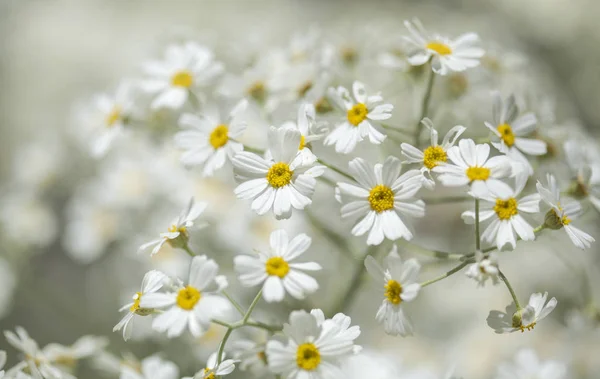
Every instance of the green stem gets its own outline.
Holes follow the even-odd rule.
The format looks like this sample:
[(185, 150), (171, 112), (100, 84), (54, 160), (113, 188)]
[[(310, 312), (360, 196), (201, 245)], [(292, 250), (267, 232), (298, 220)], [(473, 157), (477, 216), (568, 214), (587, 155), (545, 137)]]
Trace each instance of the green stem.
[(223, 294), (230, 302), (236, 309), (240, 314), (240, 315), (244, 316), (246, 312), (240, 304), (236, 302), (233, 298), (227, 291), (223, 290), (222, 292)]
[(426, 91), (423, 98), (421, 109), (421, 113), (420, 117), (417, 121), (416, 130), (414, 136), (414, 143), (415, 147), (419, 147), (419, 141), (421, 133), (423, 126), (421, 122), (423, 118), (427, 117), (431, 96), (435, 75), (435, 74), (431, 67), (431, 61), (430, 59), (429, 64), (430, 71), (428, 79)]
[(468, 254), (452, 253), (433, 250), (429, 250), (417, 245), (408, 242), (404, 242), (403, 244), (409, 252), (440, 259), (452, 260), (456, 260), (463, 261), (471, 256)]
[(224, 321), (216, 319), (212, 319), (211, 322), (212, 322), (219, 325), (223, 326), (227, 328), (230, 328), (235, 329), (235, 325), (233, 324), (228, 323)]
[(228, 327), (226, 332), (219, 346), (218, 352), (217, 355), (217, 364), (215, 368), (222, 362), (223, 354), (225, 345), (231, 334), (235, 328), (229, 327)]
[(505, 284), (509, 291), (514, 302), (515, 303), (517, 312), (521, 310), (522, 308), (519, 302), (515, 292), (510, 283), (502, 271), (499, 270), (499, 275), (502, 280)]
[(421, 287), (425, 287), (432, 284), (444, 279), (448, 277), (461, 270), (470, 263), (473, 261), (469, 260), (464, 262), (445, 273), (437, 277), (421, 283)]
[[(356, 264), (352, 276), (350, 280), (350, 284), (347, 288), (345, 292), (340, 298), (339, 302), (334, 309), (333, 314), (340, 312), (345, 312), (350, 306), (356, 295), (359, 291), (364, 271), (365, 271), (364, 259), (360, 259)], [(363, 258), (369, 255), (375, 255), (378, 250), (378, 246), (370, 246), (367, 251)]]
[(414, 137), (415, 133), (410, 131), (395, 127), (385, 124), (380, 124), (382, 128), (402, 134), (408, 137)]
[(183, 246), (183, 248), (187, 253), (189, 256), (193, 257), (197, 256), (196, 255), (191, 249), (187, 243)]
[(540, 232), (546, 228), (546, 226), (547, 225), (543, 224), (537, 227), (533, 230), (534, 232), (534, 234), (536, 234)]
[(479, 199), (475, 198), (475, 234), (476, 250), (479, 251), (481, 247), (480, 229), (479, 210)]
[(265, 324), (261, 322), (253, 321), (249, 320), (251, 321), (247, 321), (244, 325), (246, 326), (258, 328), (266, 330), (272, 332), (277, 332), (282, 330), (284, 328), (281, 326), (273, 326)]
[(323, 176), (318, 176), (316, 179), (321, 181), (326, 184), (330, 185), (330, 186), (335, 188), (336, 186), (336, 182)]
[(258, 303), (262, 296), (262, 288), (257, 294), (252, 302), (242, 320), (242, 324), (246, 324), (246, 323), (250, 317), (251, 314)]
[(349, 179), (350, 180), (355, 181), (354, 177), (347, 173), (327, 163), (320, 159), (318, 159), (317, 162), (327, 167), (333, 171)]

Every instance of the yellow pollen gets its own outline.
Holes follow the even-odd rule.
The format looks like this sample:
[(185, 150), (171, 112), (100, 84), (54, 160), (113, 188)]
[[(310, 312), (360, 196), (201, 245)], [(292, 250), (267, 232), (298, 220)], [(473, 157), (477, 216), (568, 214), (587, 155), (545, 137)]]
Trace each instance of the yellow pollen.
[(137, 312), (139, 309), (140, 311), (140, 303), (142, 295), (142, 293), (137, 291), (133, 298), (134, 300), (134, 302), (130, 309), (131, 312)]
[(117, 106), (114, 106), (110, 113), (106, 116), (105, 120), (107, 127), (111, 127), (121, 119), (121, 107)]
[(508, 147), (510, 147), (514, 145), (515, 141), (515, 136), (513, 133), (511, 126), (508, 124), (502, 124), (497, 127), (497, 131), (500, 133), (500, 137)]
[(204, 375), (203, 379), (215, 379), (215, 373), (213, 370), (211, 373), (211, 369), (208, 368), (204, 368)]
[(176, 301), (177, 301), (177, 305), (181, 308), (185, 310), (192, 310), (201, 298), (201, 292), (192, 286), (189, 285), (179, 290)]
[(384, 286), (385, 291), (384, 294), (387, 300), (391, 303), (395, 305), (400, 304), (402, 300), (400, 296), (402, 292), (402, 287), (400, 283), (396, 281), (391, 279)]
[(190, 72), (186, 70), (181, 70), (183, 71), (179, 71), (174, 74), (171, 80), (172, 85), (178, 87), (188, 88), (192, 86), (193, 82), (193, 78)]
[(522, 325), (520, 326), (519, 327), (522, 333), (527, 329), (529, 331), (533, 330), (536, 324), (536, 322), (534, 322), (525, 326)]
[(293, 170), (290, 170), (289, 165), (283, 162), (279, 162), (271, 166), (268, 172), (266, 177), (268, 182), (272, 187), (276, 188), (280, 188), (287, 185), (291, 182), (293, 174)]
[(276, 256), (277, 257), (272, 257), (268, 259), (265, 265), (265, 269), (267, 274), (271, 276), (277, 276), (280, 278), (284, 278), (288, 274), (289, 270), (289, 265), (283, 258)]
[(497, 215), (500, 220), (507, 220), (518, 214), (517, 206), (517, 202), (515, 198), (510, 198), (506, 200), (497, 199), (496, 204), (493, 208)]
[(490, 169), (485, 167), (470, 167), (466, 169), (466, 174), (470, 181), (481, 180), (485, 181), (489, 178), (490, 174)]
[(314, 106), (317, 113), (321, 114), (329, 112), (333, 110), (332, 106), (326, 97), (321, 97), (320, 99), (315, 102)]
[(259, 102), (263, 102), (265, 100), (266, 96), (266, 88), (264, 82), (260, 81), (257, 81), (252, 84), (247, 91), (249, 95), (257, 101)]
[[(563, 214), (561, 218), (557, 213), (555, 209), (552, 209), (556, 217), (560, 222), (563, 226), (570, 224), (571, 220), (566, 214)], [(562, 212), (562, 209), (559, 205), (559, 207), (561, 210)]]
[(228, 128), (225, 124), (221, 124), (216, 127), (210, 134), (209, 141), (213, 148), (217, 149), (223, 146), (227, 143), (229, 138), (228, 135)]
[(299, 345), (297, 349), (296, 360), (297, 366), (302, 369), (310, 371), (316, 369), (320, 363), (321, 359), (320, 353), (317, 347), (312, 343), (304, 343)]
[(443, 43), (435, 41), (431, 41), (433, 42), (429, 42), (426, 46), (427, 49), (432, 50), (437, 53), (437, 54), (442, 56), (452, 54), (452, 49), (447, 45)]
[(171, 225), (168, 229), (168, 231), (172, 233), (176, 232), (180, 232), (182, 234), (186, 235), (187, 233), (187, 228), (184, 226)]
[(425, 167), (432, 169), (437, 166), (439, 162), (447, 162), (447, 154), (441, 146), (430, 146), (424, 150), (424, 158), (423, 162)]
[(300, 142), (298, 150), (301, 150), (305, 148), (306, 144), (306, 140), (304, 135), (302, 135), (300, 139)]
[(369, 195), (368, 200), (372, 209), (379, 213), (393, 208), (394, 204), (394, 194), (392, 190), (388, 187), (384, 185), (377, 185), (376, 187), (372, 188)]
[(355, 126), (357, 126), (363, 121), (366, 119), (368, 112), (366, 105), (362, 103), (356, 103), (351, 109), (347, 111), (347, 118), (350, 123)]

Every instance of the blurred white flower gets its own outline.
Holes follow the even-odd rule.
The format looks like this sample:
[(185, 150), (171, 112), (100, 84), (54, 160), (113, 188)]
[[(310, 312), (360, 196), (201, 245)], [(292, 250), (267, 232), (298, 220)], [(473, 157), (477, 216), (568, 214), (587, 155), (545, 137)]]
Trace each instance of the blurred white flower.
[(56, 239), (58, 231), (58, 220), (52, 208), (41, 199), (36, 193), (26, 190), (22, 190), (3, 194), (0, 200), (0, 223), (7, 239), (19, 246), (35, 248), (42, 248), (48, 246)]
[(517, 352), (513, 362), (507, 363), (503, 363), (499, 365), (495, 379), (529, 379), (533, 378), (548, 379), (566, 379), (569, 377), (567, 367), (565, 363), (557, 361), (541, 361), (533, 349), (522, 349)]
[(465, 275), (470, 278), (475, 280), (481, 288), (483, 287), (487, 280), (491, 279), (493, 285), (498, 284), (499, 280), (498, 274), (499, 274), (497, 254), (492, 252), (485, 256), (480, 250), (475, 253), (476, 262), (468, 266)]
[(230, 374), (234, 371), (237, 360), (231, 359), (225, 359), (225, 354), (223, 354), (221, 362), (217, 364), (217, 352), (210, 355), (207, 361), (206, 368), (202, 370), (197, 373), (192, 377), (185, 377), (182, 379), (212, 379)]
[(126, 364), (121, 365), (120, 379), (175, 379), (179, 378), (179, 368), (172, 362), (165, 360), (158, 356), (154, 355), (143, 359), (140, 365), (139, 369)]
[(254, 341), (246, 339), (241, 339), (232, 342), (232, 348), (234, 358), (240, 362), (239, 367), (241, 371), (249, 371), (254, 377), (263, 377), (269, 374), (270, 372), (268, 368), (266, 355), (265, 352), (265, 343), (258, 343)]
[(518, 312), (514, 303), (507, 307), (505, 312), (498, 311), (494, 310), (490, 311), (487, 321), (488, 325), (498, 334), (507, 333), (518, 331), (533, 330), (537, 323), (546, 317), (557, 305), (557, 300), (553, 297), (546, 303), (548, 294), (546, 291), (543, 295), (540, 293), (535, 293), (531, 295), (527, 306)]
[(565, 158), (573, 176), (575, 187), (570, 189), (570, 193), (575, 196), (583, 197), (587, 197), (597, 210), (600, 212), (600, 150), (594, 141), (579, 139), (570, 139), (564, 143)]
[(72, 374), (79, 360), (93, 357), (107, 347), (109, 343), (108, 338), (89, 335), (86, 335), (81, 337), (69, 346), (53, 343), (46, 345), (42, 350), (45, 357), (57, 367), (66, 372)]

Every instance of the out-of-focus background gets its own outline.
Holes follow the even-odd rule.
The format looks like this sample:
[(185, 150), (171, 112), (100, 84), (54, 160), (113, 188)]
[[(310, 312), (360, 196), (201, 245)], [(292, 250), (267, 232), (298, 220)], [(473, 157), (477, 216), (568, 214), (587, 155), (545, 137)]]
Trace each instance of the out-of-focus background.
[[(398, 24), (398, 31), (403, 20), (418, 16), (429, 28), (456, 35), (465, 31), (476, 31), (483, 41), (489, 40), (528, 57), (529, 70), (542, 81), (559, 120), (575, 119), (597, 138), (600, 115), (597, 92), (600, 87), (600, 29), (597, 18), (600, 2), (592, 0), (506, 0), (502, 1), (462, 0), (421, 1), (314, 1), (265, 1), (45, 2), (5, 1), (0, 4), (0, 185), (4, 209), (3, 228), (17, 227), (24, 239), (52, 240), (52, 235), (61, 235), (65, 229), (68, 189), (78, 188), (78, 180), (90, 177), (95, 167), (76, 146), (64, 147), (55, 134), (73, 127), (73, 109), (98, 91), (110, 90), (123, 78), (139, 76), (140, 62), (159, 54), (166, 42), (186, 36), (215, 47), (217, 54), (236, 60), (235, 39), (254, 34), (268, 36), (268, 41), (253, 41), (257, 44), (284, 44), (291, 34), (315, 26), (334, 28), (349, 38), (366, 23)], [(568, 326), (569, 310), (581, 304), (580, 269), (587, 266), (593, 296), (598, 296), (598, 245), (585, 252), (575, 251), (564, 238), (551, 236), (546, 244), (527, 245), (511, 252), (504, 263), (506, 272), (520, 272), (514, 283), (523, 298), (533, 292), (548, 290), (559, 299), (559, 306), (551, 319), (529, 334), (495, 335), (484, 322), (490, 309), (503, 309), (509, 300), (503, 287), (474, 288), (474, 284), (460, 275), (428, 289), (413, 310), (418, 316), (417, 337), (405, 339), (388, 337), (372, 322), (376, 303), (367, 290), (356, 300), (350, 313), (363, 327), (362, 345), (383, 350), (405, 362), (438, 367), (440, 372), (454, 361), (459, 373), (466, 378), (489, 378), (497, 362), (511, 358), (519, 346), (535, 347), (542, 357), (579, 362), (577, 378), (598, 378), (600, 367), (595, 359), (600, 353), (599, 333), (581, 335)], [(162, 348), (162, 341), (124, 343), (119, 333), (110, 332), (121, 316), (116, 312), (124, 300), (122, 283), (132, 262), (118, 263), (125, 255), (106, 246), (108, 253), (92, 265), (80, 264), (64, 253), (64, 241), (58, 238), (45, 248), (29, 247), (28, 259), (19, 259), (19, 240), (0, 241), (0, 255), (19, 263), (19, 277), (12, 281), (10, 270), (0, 268), (0, 288), (16, 288), (0, 313), (0, 331), (22, 324), (41, 345), (51, 342), (70, 343), (83, 334), (109, 335), (113, 353), (132, 351), (141, 358)], [(53, 202), (42, 209), (32, 202), (18, 203), (15, 197), (7, 197), (16, 174), (35, 181), (37, 173), (45, 173), (46, 164), (61, 175), (57, 184), (52, 176), (45, 178), (53, 187)], [(459, 250), (461, 238), (470, 239), (471, 231), (455, 219), (461, 209), (448, 207), (448, 212), (438, 211), (435, 218), (422, 220), (416, 227), (432, 227), (438, 237), (416, 242), (432, 247), (446, 243)], [(179, 353), (168, 358), (184, 365), (194, 353)], [(328, 278), (343, 262), (330, 262), (320, 278)], [(429, 276), (446, 269), (444, 265), (430, 264), (424, 272)], [(31, 212), (36, 221), (11, 220), (12, 215)], [(597, 220), (585, 230), (599, 237)], [(136, 232), (136, 225), (126, 225), (122, 237)], [(0, 338), (0, 349), (11, 351), (4, 339)], [(133, 269), (134, 283), (140, 282), (141, 273)], [(101, 221), (104, 228), (111, 228), (111, 219)], [(38, 142), (28, 150), (22, 149), (32, 140)], [(171, 347), (176, 352), (180, 342), (172, 342)], [(95, 377), (96, 371), (89, 371), (85, 377)], [(565, 258), (576, 268), (564, 265)], [(147, 208), (160, 206), (148, 202)], [(136, 254), (132, 243), (130, 254)]]

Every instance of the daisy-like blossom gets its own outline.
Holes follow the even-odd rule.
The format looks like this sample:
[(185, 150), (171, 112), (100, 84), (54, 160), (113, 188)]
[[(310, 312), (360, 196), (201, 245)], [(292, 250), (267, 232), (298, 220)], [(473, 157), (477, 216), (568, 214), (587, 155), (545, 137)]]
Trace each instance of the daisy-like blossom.
[(173, 247), (184, 248), (187, 244), (189, 240), (189, 230), (198, 229), (206, 225), (204, 224), (195, 224), (194, 222), (203, 212), (206, 209), (207, 203), (195, 203), (193, 198), (191, 198), (187, 206), (176, 219), (174, 219), (169, 227), (167, 232), (160, 233), (160, 238), (144, 244), (139, 247), (138, 251), (144, 251), (152, 247), (151, 255), (158, 253), (164, 244), (167, 243), (171, 244)]
[(348, 90), (341, 86), (336, 89), (332, 88), (328, 89), (328, 97), (341, 111), (345, 112), (344, 119), (336, 124), (334, 130), (329, 133), (324, 141), (324, 145), (335, 145), (335, 149), (337, 153), (347, 154), (354, 150), (358, 142), (368, 137), (369, 141), (374, 144), (380, 144), (385, 140), (386, 136), (380, 132), (373, 126), (376, 122), (389, 119), (394, 106), (390, 104), (377, 104), (384, 100), (379, 94), (368, 96), (362, 83), (355, 80), (352, 86), (352, 98)]
[(467, 267), (465, 274), (468, 277), (476, 281), (479, 287), (483, 287), (488, 279), (491, 279), (493, 285), (499, 284), (499, 272), (497, 255), (493, 252), (486, 256), (481, 251), (477, 251), (475, 254), (476, 261)]
[(312, 203), (311, 199), (316, 183), (316, 178), (324, 173), (325, 166), (313, 166), (314, 162), (309, 163), (303, 162), (303, 156), (298, 149), (301, 141), (301, 135), (299, 131), (291, 128), (279, 128), (271, 127), (268, 134), (270, 157), (263, 158), (256, 154), (244, 151), (235, 155), (232, 161), (236, 180), (239, 184), (233, 191), (239, 199), (253, 199), (251, 208), (260, 215), (266, 214), (271, 208), (277, 219), (286, 219), (291, 217), (293, 209), (301, 210)]
[(148, 62), (143, 67), (147, 78), (140, 83), (141, 89), (156, 96), (151, 103), (151, 109), (164, 108), (180, 109), (186, 102), (190, 96), (197, 96), (197, 91), (212, 84), (217, 76), (223, 72), (223, 64), (215, 62), (213, 52), (207, 48), (192, 42), (188, 42), (182, 45), (170, 45), (165, 52), (164, 60)]
[(571, 222), (582, 214), (582, 208), (580, 203), (576, 201), (569, 201), (563, 204), (561, 201), (560, 189), (555, 178), (552, 174), (547, 174), (547, 187), (543, 186), (541, 182), (537, 182), (536, 186), (542, 200), (551, 208), (547, 213), (545, 219), (545, 225), (551, 229), (564, 229), (574, 245), (581, 249), (586, 249), (590, 247), (591, 243), (595, 241), (593, 237), (581, 230), (573, 226)]
[(546, 291), (543, 295), (540, 293), (535, 293), (531, 295), (527, 306), (518, 312), (514, 303), (508, 306), (504, 312), (494, 310), (490, 312), (487, 321), (488, 325), (495, 330), (497, 334), (510, 333), (517, 331), (533, 330), (537, 323), (546, 317), (557, 305), (557, 300), (553, 297), (546, 303), (548, 295)]
[(217, 352), (210, 355), (207, 361), (206, 368), (198, 372), (192, 377), (185, 377), (182, 379), (214, 379), (215, 377), (219, 377), (227, 375), (234, 371), (235, 365), (238, 361), (233, 359), (224, 359), (226, 354), (223, 354), (221, 363), (217, 363)]
[(299, 234), (290, 241), (286, 231), (281, 229), (272, 232), (270, 236), (270, 243), (271, 249), (267, 252), (258, 252), (258, 256), (239, 255), (234, 258), (235, 270), (242, 285), (249, 287), (264, 283), (262, 292), (264, 299), (268, 302), (277, 302), (283, 300), (286, 292), (296, 299), (303, 299), (308, 294), (315, 292), (319, 287), (316, 280), (303, 272), (321, 270), (321, 266), (314, 262), (293, 262), (310, 248), (311, 238), (304, 234)]
[(519, 116), (519, 110), (516, 104), (514, 95), (511, 95), (503, 102), (500, 94), (496, 92), (493, 96), (494, 97), (493, 112), (493, 124), (485, 122), (486, 127), (490, 129), (496, 138), (496, 141), (492, 141), (492, 145), (502, 153), (507, 155), (512, 159), (525, 165), (529, 174), (533, 175), (533, 168), (524, 154), (536, 156), (547, 154), (547, 144), (543, 140), (528, 138), (523, 138), (535, 131), (537, 122), (536, 116), (530, 112)]
[(432, 69), (436, 74), (445, 75), (452, 71), (459, 72), (476, 67), (480, 64), (480, 59), (485, 53), (483, 49), (473, 46), (479, 39), (478, 35), (474, 33), (466, 33), (461, 35), (454, 40), (444, 36), (427, 32), (421, 23), (418, 19), (413, 19), (412, 23), (408, 21), (403, 22), (411, 35), (404, 37), (405, 41), (410, 45), (411, 49), (408, 53), (408, 62), (414, 66), (420, 66), (431, 60)]
[(517, 352), (513, 362), (501, 363), (498, 367), (495, 379), (567, 379), (568, 370), (566, 365), (562, 362), (550, 360), (548, 361), (541, 361), (535, 352), (530, 349), (522, 349)]
[(272, 372), (279, 374), (286, 379), (332, 379), (341, 377), (340, 364), (339, 360), (346, 357), (359, 352), (361, 347), (354, 345), (354, 341), (360, 334), (360, 326), (350, 326), (351, 318), (341, 313), (336, 314), (332, 319), (325, 319), (323, 312), (318, 309), (313, 309), (310, 314), (304, 311), (291, 311), (289, 323), (284, 325), (284, 334), (288, 339), (285, 345), (277, 340), (270, 340), (267, 344), (266, 352), (268, 364)]
[[(443, 139), (442, 144), (438, 144), (438, 132), (434, 127), (432, 121), (428, 118), (424, 118), (421, 122), (424, 126), (428, 128), (430, 132), (430, 146), (422, 151), (410, 144), (406, 143), (401, 143), (402, 154), (407, 158), (406, 163), (417, 163), (422, 164), (422, 170), (429, 174), (431, 170), (442, 162), (447, 162), (447, 151), (455, 144), (457, 140), (464, 132), (466, 128), (459, 125), (455, 126), (447, 132)], [(424, 186), (432, 190), (436, 182), (429, 176), (428, 178), (424, 176)]]
[(288, 128), (297, 129), (301, 135), (298, 149), (302, 157), (302, 164), (310, 164), (316, 161), (317, 157), (312, 152), (310, 148), (310, 143), (322, 138), (324, 134), (322, 130), (315, 124), (315, 109), (313, 105), (305, 103), (299, 106), (297, 116), (297, 122), (295, 123), (290, 121), (283, 124), (280, 128)]
[(230, 303), (218, 294), (229, 285), (225, 276), (217, 275), (219, 267), (215, 261), (204, 256), (196, 256), (192, 259), (189, 276), (188, 285), (179, 284), (174, 292), (160, 293), (156, 292), (145, 294), (141, 299), (140, 308), (166, 308), (164, 312), (157, 316), (153, 321), (152, 327), (159, 332), (167, 332), (167, 336), (171, 338), (181, 335), (187, 326), (194, 337), (199, 337), (207, 331), (213, 318), (221, 318), (230, 312)]
[(113, 332), (120, 330), (122, 330), (124, 340), (127, 341), (131, 336), (133, 325), (133, 320), (136, 315), (141, 316), (147, 316), (153, 313), (155, 309), (148, 309), (140, 307), (141, 298), (146, 294), (153, 293), (161, 289), (168, 277), (160, 271), (152, 270), (145, 274), (142, 283), (140, 291), (135, 293), (132, 298), (133, 301), (122, 307), (119, 311), (129, 311), (113, 329)]
[(265, 351), (266, 347), (265, 343), (258, 343), (254, 341), (246, 339), (241, 339), (232, 342), (232, 349), (234, 358), (239, 361), (239, 369), (242, 371), (249, 371), (255, 377), (263, 377), (270, 373), (269, 372)]
[(367, 245), (380, 245), (386, 237), (391, 240), (402, 238), (408, 240), (412, 239), (413, 233), (406, 221), (407, 217), (424, 217), (425, 203), (413, 197), (423, 185), (422, 174), (419, 170), (410, 170), (400, 176), (401, 161), (394, 157), (388, 157), (383, 164), (376, 164), (372, 169), (363, 158), (356, 158), (349, 162), (350, 173), (358, 184), (336, 183), (342, 204), (341, 213), (342, 218), (362, 218), (355, 225), (351, 231), (354, 236), (361, 236), (368, 232)]
[(55, 364), (59, 368), (65, 372), (71, 373), (75, 368), (78, 361), (84, 359), (93, 357), (105, 349), (109, 343), (108, 338), (89, 335), (86, 335), (81, 337), (69, 346), (53, 343), (47, 345), (42, 349), (43, 353), (47, 359)]
[(365, 266), (369, 274), (381, 285), (381, 289), (383, 293), (384, 299), (376, 314), (376, 318), (377, 322), (383, 325), (386, 333), (395, 336), (399, 335), (404, 336), (412, 335), (413, 329), (409, 320), (404, 313), (402, 303), (413, 301), (416, 297), (421, 287), (417, 280), (420, 269), (419, 263), (414, 258), (403, 262), (398, 254), (396, 245), (384, 260), (385, 266), (384, 268), (371, 256), (367, 256), (365, 260)]
[(120, 379), (174, 379), (179, 378), (179, 368), (172, 362), (165, 360), (158, 356), (154, 355), (143, 359), (139, 368), (136, 368), (125, 364), (121, 365)]
[(463, 139), (459, 141), (458, 146), (454, 146), (447, 150), (447, 156), (452, 163), (446, 163), (442, 162), (437, 166), (433, 168), (433, 171), (439, 174), (438, 179), (443, 185), (452, 187), (470, 185), (470, 194), (475, 197), (480, 197), (488, 195), (491, 190), (495, 193), (507, 193), (511, 191), (510, 187), (499, 179), (508, 177), (513, 172), (511, 161), (507, 156), (496, 156), (489, 159), (490, 147), (486, 144), (480, 144), (476, 145), (472, 139)]
[(215, 107), (209, 107), (200, 115), (187, 113), (182, 115), (179, 120), (179, 125), (187, 130), (178, 132), (174, 137), (176, 145), (185, 151), (181, 158), (182, 163), (189, 166), (203, 165), (203, 176), (212, 176), (214, 172), (224, 166), (227, 159), (231, 160), (234, 155), (243, 150), (243, 145), (235, 140), (243, 134), (247, 125), (240, 117), (247, 107), (248, 102), (244, 99), (237, 103), (230, 112), (227, 118), (223, 120)]
[(590, 141), (572, 140), (568, 140), (564, 145), (565, 156), (573, 176), (573, 185), (569, 192), (578, 197), (587, 197), (596, 209), (600, 212), (600, 151), (597, 145)]
[[(531, 241), (535, 239), (534, 229), (525, 219), (522, 214), (534, 214), (539, 213), (540, 194), (536, 193), (519, 198), (518, 197), (527, 183), (527, 175), (518, 175), (516, 181), (516, 186), (514, 190), (510, 187), (498, 187), (491, 190), (488, 194), (481, 197), (483, 201), (480, 207), (479, 214), (480, 223), (487, 220), (492, 220), (486, 229), (482, 233), (481, 238), (488, 243), (494, 243), (500, 251), (504, 246), (509, 245), (512, 250), (516, 247), (517, 236), (524, 241)], [(463, 211), (462, 218), (468, 224), (473, 224), (475, 221), (475, 210)]]

